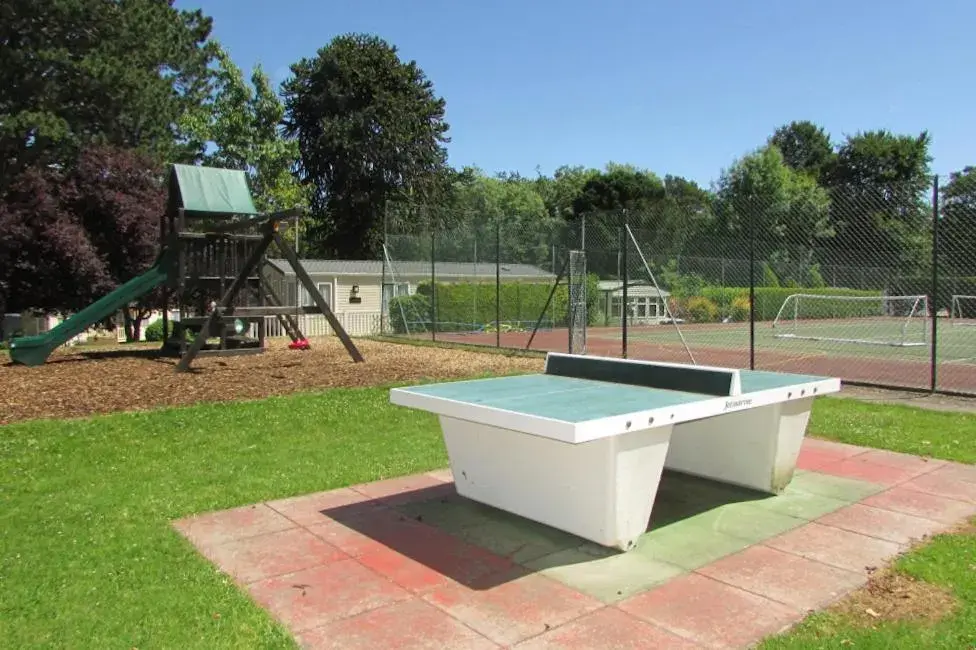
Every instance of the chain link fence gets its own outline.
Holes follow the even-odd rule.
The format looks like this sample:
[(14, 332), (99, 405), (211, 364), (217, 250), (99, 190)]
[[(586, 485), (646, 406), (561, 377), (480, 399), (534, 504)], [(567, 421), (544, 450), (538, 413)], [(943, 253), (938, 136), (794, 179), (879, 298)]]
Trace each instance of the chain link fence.
[(744, 193), (687, 206), (669, 202), (639, 210), (596, 212), (569, 219), (528, 219), (487, 211), (441, 214), (427, 208), (400, 209), (389, 218), (384, 241), (383, 332), (390, 335), (511, 348), (583, 352), (589, 354), (839, 376), (849, 383), (976, 394), (976, 175), (965, 172), (927, 186), (840, 186), (825, 190), (776, 194)]

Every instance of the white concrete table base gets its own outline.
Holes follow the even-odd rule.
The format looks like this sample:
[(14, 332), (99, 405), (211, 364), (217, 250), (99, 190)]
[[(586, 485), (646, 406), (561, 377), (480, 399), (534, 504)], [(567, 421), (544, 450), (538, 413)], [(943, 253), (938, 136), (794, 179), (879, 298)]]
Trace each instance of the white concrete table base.
[[(458, 494), (609, 547), (630, 550), (647, 528), (664, 468), (769, 493), (780, 493), (792, 478), (815, 396), (839, 390), (840, 380), (778, 373), (757, 373), (740, 377), (740, 370), (717, 369), (730, 374), (729, 395), (701, 394), (576, 377), (541, 375), (458, 382), (390, 391), (394, 403), (438, 413)], [(608, 360), (628, 371), (654, 372), (697, 367), (634, 361)], [(630, 403), (650, 407), (629, 409)]]

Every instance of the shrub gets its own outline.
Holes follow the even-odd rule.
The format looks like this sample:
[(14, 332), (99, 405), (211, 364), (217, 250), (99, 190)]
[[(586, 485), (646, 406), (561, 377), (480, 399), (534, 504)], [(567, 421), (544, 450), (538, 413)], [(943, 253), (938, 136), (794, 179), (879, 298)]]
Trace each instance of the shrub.
[[(755, 311), (757, 321), (770, 321), (774, 319), (785, 301), (789, 296), (797, 293), (838, 296), (881, 296), (882, 292), (831, 287), (816, 289), (805, 288), (799, 289), (784, 287), (757, 287), (755, 289)], [(706, 287), (701, 295), (709, 299), (718, 306), (721, 314), (730, 315), (735, 320), (740, 320), (738, 315), (745, 314), (743, 320), (748, 320), (749, 304), (749, 287)], [(840, 309), (840, 316), (849, 317), (861, 315), (872, 308), (876, 311), (877, 303), (853, 302), (831, 303), (835, 312)]]
[(748, 296), (739, 295), (733, 298), (729, 312), (729, 317), (734, 321), (747, 321), (750, 316), (750, 302)]
[[(158, 319), (146, 326), (144, 330), (144, 337), (146, 341), (153, 342), (162, 342), (168, 336), (164, 336), (163, 323), (163, 319)], [(172, 336), (173, 330), (173, 324), (170, 320), (168, 334)]]
[[(150, 342), (161, 342), (174, 336), (175, 328), (175, 323), (171, 319), (168, 323), (168, 336), (164, 338), (163, 331), (163, 323), (162, 319), (158, 319), (147, 325), (143, 330), (144, 336), (144, 340)], [(184, 336), (187, 340), (192, 342), (195, 337), (192, 331), (184, 330)]]
[(827, 284), (821, 273), (819, 264), (814, 264), (807, 270), (806, 285), (811, 288), (826, 288)]
[(718, 320), (719, 310), (718, 306), (711, 300), (702, 296), (694, 296), (685, 300), (684, 310), (684, 314), (689, 321), (697, 323), (710, 322), (714, 322)]
[(758, 287), (759, 286), (770, 288), (777, 288), (781, 286), (778, 278), (775, 272), (767, 262), (764, 262), (762, 266), (762, 272)]
[(398, 296), (391, 299), (389, 303), (389, 318), (394, 334), (404, 334), (409, 332), (413, 332), (419, 329), (429, 329), (430, 315), (430, 299), (425, 295), (419, 293), (408, 296)]
[[(714, 302), (718, 309), (720, 314), (725, 315), (730, 315), (733, 309), (733, 303), (736, 298), (742, 295), (742, 288), (736, 287), (705, 287), (699, 294)], [(748, 290), (746, 290), (746, 295), (748, 294)]]
[(683, 298), (700, 295), (708, 283), (700, 274), (694, 273), (677, 275), (671, 284), (671, 293), (676, 296)]

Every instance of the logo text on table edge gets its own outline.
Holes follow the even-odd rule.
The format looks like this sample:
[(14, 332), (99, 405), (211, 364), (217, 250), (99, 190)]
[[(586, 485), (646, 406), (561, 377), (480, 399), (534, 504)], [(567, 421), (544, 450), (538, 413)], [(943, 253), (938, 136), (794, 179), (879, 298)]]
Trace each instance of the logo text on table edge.
[(725, 403), (724, 410), (748, 406), (752, 403), (752, 398), (742, 398), (744, 399), (732, 400), (727, 400)]

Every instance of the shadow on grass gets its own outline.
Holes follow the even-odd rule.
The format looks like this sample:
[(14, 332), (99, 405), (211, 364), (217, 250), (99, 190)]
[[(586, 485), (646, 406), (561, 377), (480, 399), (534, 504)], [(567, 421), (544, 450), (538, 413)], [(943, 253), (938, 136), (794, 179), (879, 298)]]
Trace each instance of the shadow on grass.
[[(622, 552), (595, 544), (577, 536), (471, 500), (457, 494), (453, 482), (442, 486), (430, 487), (320, 511), (322, 515), (400, 555), (472, 590), (486, 590), (537, 572), (532, 566), (549, 569), (583, 563), (622, 554)], [(647, 531), (652, 534), (669, 526), (726, 505), (766, 499), (769, 495), (666, 471), (662, 478)]]

